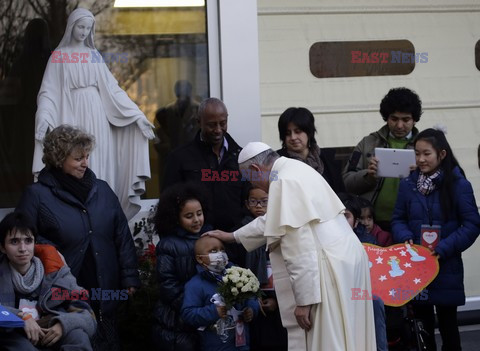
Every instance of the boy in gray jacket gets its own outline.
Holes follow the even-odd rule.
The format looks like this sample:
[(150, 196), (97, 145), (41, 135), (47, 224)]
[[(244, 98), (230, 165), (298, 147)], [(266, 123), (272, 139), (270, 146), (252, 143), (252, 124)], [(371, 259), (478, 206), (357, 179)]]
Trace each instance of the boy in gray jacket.
[(0, 304), (24, 320), (24, 329), (0, 329), (0, 338), (2, 346), (7, 350), (37, 350), (36, 345), (40, 347), (59, 347), (63, 350), (92, 350), (90, 340), (96, 329), (96, 322), (92, 310), (86, 301), (88, 297), (83, 289), (77, 285), (75, 277), (70, 273), (70, 269), (63, 261), (56, 249), (49, 245), (34, 245), (36, 230), (21, 213), (10, 213), (0, 222), (0, 291)]

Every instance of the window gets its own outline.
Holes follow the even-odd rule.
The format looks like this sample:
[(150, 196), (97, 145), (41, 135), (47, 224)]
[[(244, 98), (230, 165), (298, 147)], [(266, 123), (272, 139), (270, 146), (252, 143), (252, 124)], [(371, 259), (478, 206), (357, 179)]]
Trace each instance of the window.
[[(209, 95), (206, 20), (205, 6), (165, 7), (114, 7), (114, 1), (96, 1), (91, 10), (96, 14), (96, 25), (95, 44), (112, 73), (122, 87), (156, 127), (157, 139), (149, 143), (151, 179), (147, 181), (145, 198), (158, 198), (165, 159), (169, 151), (196, 134), (196, 109), (200, 101)], [(26, 186), (33, 182), (31, 171), (32, 167), (36, 98), (51, 50), (55, 48), (62, 37), (68, 15), (73, 9), (52, 9), (47, 1), (43, 10), (49, 22), (31, 19), (43, 16), (33, 8), (29, 8), (29, 2), (16, 2), (11, 18), (4, 18), (0, 25), (2, 35), (0, 74), (0, 208), (14, 207)], [(25, 29), (30, 24), (30, 30)]]

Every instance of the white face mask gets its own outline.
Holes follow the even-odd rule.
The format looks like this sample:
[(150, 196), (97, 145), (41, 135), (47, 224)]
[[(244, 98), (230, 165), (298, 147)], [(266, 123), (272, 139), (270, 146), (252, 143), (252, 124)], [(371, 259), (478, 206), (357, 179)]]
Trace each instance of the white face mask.
[(210, 264), (206, 267), (211, 271), (217, 273), (222, 273), (228, 263), (228, 257), (225, 251), (220, 251), (215, 253), (210, 253), (208, 254), (210, 262)]

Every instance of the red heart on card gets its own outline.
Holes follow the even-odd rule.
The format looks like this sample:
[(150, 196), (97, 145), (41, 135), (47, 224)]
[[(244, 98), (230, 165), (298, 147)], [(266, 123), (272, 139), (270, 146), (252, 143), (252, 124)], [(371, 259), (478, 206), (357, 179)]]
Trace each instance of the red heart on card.
[[(420, 300), (426, 300), (428, 297), (428, 290), (423, 289), (430, 284), (438, 274), (439, 268), (438, 258), (431, 255), (431, 251), (427, 248), (420, 245), (398, 244), (388, 247), (384, 247), (368, 244), (363, 244), (369, 258), (370, 273), (372, 286), (372, 293), (380, 297), (387, 306), (402, 306), (414, 298)], [(363, 293), (354, 294), (352, 289), (352, 297), (364, 299), (365, 297)]]
[(431, 244), (438, 238), (438, 234), (435, 232), (429, 232), (425, 231), (423, 234), (423, 237), (425, 241), (429, 244)]

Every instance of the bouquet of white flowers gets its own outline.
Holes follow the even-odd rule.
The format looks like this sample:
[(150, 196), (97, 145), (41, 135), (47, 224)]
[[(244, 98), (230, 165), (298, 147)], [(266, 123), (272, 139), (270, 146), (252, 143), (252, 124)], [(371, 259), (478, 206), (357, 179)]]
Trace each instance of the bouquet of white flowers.
[(223, 297), (224, 302), (228, 310), (236, 304), (252, 297), (260, 297), (262, 293), (260, 289), (260, 285), (258, 280), (251, 270), (235, 266), (227, 269), (226, 270), (218, 289), (219, 294)]

